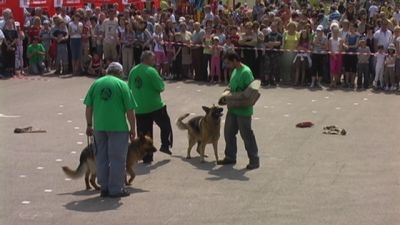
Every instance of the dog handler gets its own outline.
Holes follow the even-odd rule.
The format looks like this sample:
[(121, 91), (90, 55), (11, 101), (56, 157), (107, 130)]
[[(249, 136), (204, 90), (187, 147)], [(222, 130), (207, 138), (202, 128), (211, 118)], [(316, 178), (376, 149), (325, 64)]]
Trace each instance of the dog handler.
[[(170, 120), (165, 102), (161, 98), (161, 92), (163, 92), (165, 87), (164, 83), (158, 72), (153, 66), (155, 63), (155, 56), (153, 52), (149, 51), (144, 51), (141, 56), (141, 63), (136, 66), (131, 70), (128, 81), (129, 87), (132, 91), (134, 97), (137, 102), (138, 106), (136, 109), (137, 127), (137, 132), (153, 136), (153, 121), (160, 127), (161, 133), (161, 146), (160, 151), (170, 155), (172, 154), (169, 148), (172, 147), (173, 135)], [(153, 160), (153, 154), (143, 157), (143, 163), (151, 163)]]
[[(123, 73), (123, 68), (121, 64), (114, 62), (108, 66), (106, 73), (107, 75), (94, 82), (87, 93), (84, 103), (86, 105), (87, 135), (92, 136), (94, 132), (96, 150), (95, 148), (96, 167), (98, 182), (101, 187), (101, 197), (123, 197), (130, 195), (124, 188), (126, 160), (128, 149), (129, 137), (132, 142), (135, 137), (135, 115), (134, 110), (137, 106), (133, 96), (127, 84), (119, 78)], [(128, 118), (130, 129), (130, 133), (126, 119)], [(92, 121), (94, 121), (94, 128), (92, 128)]]
[[(254, 169), (259, 168), (259, 164), (258, 149), (253, 131), (251, 127), (251, 123), (253, 112), (253, 108), (251, 105), (250, 107), (228, 108), (228, 112), (226, 116), (224, 131), (224, 136), (226, 144), (225, 151), (225, 159), (218, 161), (218, 165), (223, 165), (236, 164), (237, 144), (236, 136), (239, 131), (244, 143), (250, 161), (246, 168), (249, 169)], [(231, 93), (244, 91), (252, 82), (254, 79), (252, 72), (249, 67), (242, 63), (238, 54), (234, 52), (228, 52), (224, 58), (227, 67), (233, 70), (229, 84), (229, 86)]]

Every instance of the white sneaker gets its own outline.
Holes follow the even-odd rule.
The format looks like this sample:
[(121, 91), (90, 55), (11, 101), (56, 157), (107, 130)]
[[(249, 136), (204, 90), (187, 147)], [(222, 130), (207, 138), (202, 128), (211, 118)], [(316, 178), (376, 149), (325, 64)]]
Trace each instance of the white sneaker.
[(398, 89), (394, 86), (392, 86), (391, 89), (391, 91), (396, 91)]
[(384, 89), (385, 91), (389, 91), (389, 86), (386, 86)]
[(322, 86), (320, 82), (318, 80), (317, 85), (317, 87), (320, 88), (322, 88)]
[(313, 81), (310, 86), (310, 88), (314, 88), (315, 85)]

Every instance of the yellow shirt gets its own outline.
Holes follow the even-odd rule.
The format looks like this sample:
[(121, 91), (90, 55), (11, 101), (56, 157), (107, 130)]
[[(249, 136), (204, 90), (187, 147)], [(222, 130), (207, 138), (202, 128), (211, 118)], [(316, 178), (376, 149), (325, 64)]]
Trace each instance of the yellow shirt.
[(289, 35), (288, 32), (285, 32), (284, 35), (284, 49), (293, 50), (295, 50), (297, 48), (299, 39), (299, 36), (297, 32), (293, 35)]

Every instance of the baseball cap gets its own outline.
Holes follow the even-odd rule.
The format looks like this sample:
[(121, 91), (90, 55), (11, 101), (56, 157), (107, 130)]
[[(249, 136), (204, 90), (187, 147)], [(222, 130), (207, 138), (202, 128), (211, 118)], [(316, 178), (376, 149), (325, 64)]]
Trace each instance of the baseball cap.
[(323, 31), (323, 26), (322, 25), (318, 25), (316, 29), (318, 31)]

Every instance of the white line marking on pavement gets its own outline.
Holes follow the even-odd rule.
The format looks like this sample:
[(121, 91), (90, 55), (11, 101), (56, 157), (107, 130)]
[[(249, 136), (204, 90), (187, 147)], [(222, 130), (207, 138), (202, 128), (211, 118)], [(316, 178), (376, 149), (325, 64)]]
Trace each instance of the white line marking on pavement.
[(40, 166), (35, 169), (42, 170), (45, 168)]
[(62, 162), (64, 160), (60, 159), (56, 159), (56, 162)]
[(72, 151), (69, 153), (73, 154), (76, 154), (76, 151)]
[(0, 114), (0, 118), (18, 118), (22, 116), (16, 115), (10, 115)]
[(21, 203), (25, 205), (27, 205), (31, 203), (30, 201), (22, 201)]
[(26, 178), (28, 176), (24, 175), (19, 175), (20, 178)]
[(54, 190), (50, 189), (45, 189), (44, 192), (46, 193), (50, 193)]
[(66, 178), (63, 180), (67, 181), (71, 181), (71, 179), (70, 178)]

